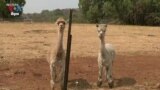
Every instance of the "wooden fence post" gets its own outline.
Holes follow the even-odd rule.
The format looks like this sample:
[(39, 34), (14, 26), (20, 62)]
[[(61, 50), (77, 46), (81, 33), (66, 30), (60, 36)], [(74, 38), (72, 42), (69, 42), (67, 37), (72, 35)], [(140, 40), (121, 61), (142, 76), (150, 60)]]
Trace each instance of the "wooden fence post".
[(72, 20), (72, 10), (70, 10), (69, 21), (68, 33), (67, 44), (66, 58), (65, 64), (65, 68), (64, 81), (64, 90), (67, 90), (68, 80), (69, 69), (70, 57), (71, 46), (72, 38), (71, 32)]

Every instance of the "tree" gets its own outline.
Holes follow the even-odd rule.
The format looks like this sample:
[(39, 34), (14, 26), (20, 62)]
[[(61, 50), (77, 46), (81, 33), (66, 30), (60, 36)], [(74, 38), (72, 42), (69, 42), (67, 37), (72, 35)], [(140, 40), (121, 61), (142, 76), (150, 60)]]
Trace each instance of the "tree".
[(93, 23), (101, 21), (101, 20), (110, 21), (112, 20), (113, 21), (117, 20), (122, 23), (127, 24), (144, 25), (160, 25), (160, 1), (158, 0), (79, 0), (79, 7), (83, 15), (88, 21)]
[(2, 0), (0, 0), (0, 16), (3, 17), (9, 17), (9, 12), (7, 10), (6, 3)]
[[(82, 13), (83, 13), (83, 17), (89, 21), (89, 22), (96, 23), (100, 22), (103, 18), (105, 13), (103, 11), (103, 7), (106, 0), (99, 0), (101, 1), (97, 0), (79, 0), (79, 8)], [(99, 12), (100, 11), (102, 12)]]

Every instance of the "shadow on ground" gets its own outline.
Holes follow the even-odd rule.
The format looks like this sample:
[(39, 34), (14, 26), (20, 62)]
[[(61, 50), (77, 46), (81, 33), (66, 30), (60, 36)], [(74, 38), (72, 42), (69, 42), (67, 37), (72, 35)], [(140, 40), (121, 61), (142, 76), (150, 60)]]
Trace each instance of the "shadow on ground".
[(134, 86), (136, 84), (136, 80), (132, 78), (126, 77), (122, 77), (124, 78), (116, 79), (115, 80), (115, 84), (114, 82), (115, 86), (115, 87), (119, 87), (130, 86)]
[(87, 80), (81, 78), (79, 79), (71, 80), (67, 83), (69, 83), (68, 86), (69, 88), (77, 90), (76, 89), (84, 90), (89, 89), (93, 88), (92, 87), (88, 82)]

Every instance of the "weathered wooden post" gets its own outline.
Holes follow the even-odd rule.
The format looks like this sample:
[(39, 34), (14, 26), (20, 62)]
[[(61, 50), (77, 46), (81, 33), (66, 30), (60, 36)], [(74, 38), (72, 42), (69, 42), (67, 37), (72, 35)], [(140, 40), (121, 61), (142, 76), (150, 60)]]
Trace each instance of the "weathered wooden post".
[(69, 70), (70, 56), (71, 47), (72, 37), (71, 33), (72, 19), (72, 10), (70, 10), (69, 21), (68, 33), (67, 44), (66, 58), (65, 65), (65, 69), (64, 82), (64, 90), (67, 90), (68, 78)]

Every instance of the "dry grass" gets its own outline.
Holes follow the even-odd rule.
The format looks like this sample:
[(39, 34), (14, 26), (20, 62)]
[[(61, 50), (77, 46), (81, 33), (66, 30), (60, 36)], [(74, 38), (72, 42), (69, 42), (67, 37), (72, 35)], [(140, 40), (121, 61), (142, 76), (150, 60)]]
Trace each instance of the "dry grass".
[[(0, 54), (1, 58), (12, 61), (12, 60), (16, 61), (20, 60), (24, 60), (26, 58), (32, 58), (45, 57), (49, 49), (55, 45), (57, 33), (55, 24), (49, 23), (34, 23), (30, 24), (22, 23), (0, 23), (0, 44), (1, 42), (0, 50), (1, 50)], [(108, 43), (112, 43), (116, 49), (117, 54), (120, 55), (158, 55), (159, 52), (160, 54), (160, 27), (152, 27), (138, 26), (116, 25), (108, 25), (108, 30), (106, 36), (106, 42)], [(72, 45), (72, 57), (76, 57), (97, 56), (97, 52), (99, 47), (99, 37), (98, 39), (96, 28), (94, 24), (73, 24), (72, 31), (73, 38)], [(65, 44), (66, 42), (67, 30), (67, 26), (66, 28), (65, 35)]]
[[(30, 90), (34, 90), (42, 86), (49, 89), (49, 79), (48, 63), (43, 61), (46, 57), (47, 53), (51, 48), (55, 46), (57, 35), (56, 26), (52, 23), (34, 23), (30, 24), (24, 23), (0, 23), (0, 76), (4, 79), (0, 81), (0, 89), (4, 89), (1, 87), (8, 86), (7, 88), (17, 88), (15, 90), (22, 90), (23, 86), (25, 86), (27, 90), (30, 88)], [(116, 49), (117, 55), (122, 56), (118, 58), (120, 60), (118, 64), (117, 70), (118, 74), (115, 75), (125, 76), (125, 74), (129, 76), (135, 77), (135, 76), (139, 77), (139, 73), (139, 72), (144, 71), (140, 75), (141, 77), (145, 78), (151, 75), (152, 77), (148, 77), (154, 81), (158, 79), (155, 77), (159, 76), (157, 64), (158, 60), (156, 56), (159, 56), (160, 50), (160, 27), (152, 27), (138, 26), (116, 25), (108, 25), (108, 30), (106, 36), (106, 43), (112, 43)], [(96, 76), (95, 69), (96, 68), (95, 57), (97, 57), (97, 53), (99, 48), (99, 37), (98, 39), (96, 28), (94, 24), (73, 24), (72, 31), (73, 38), (72, 45), (72, 57), (80, 57), (80, 58), (72, 61), (79, 61), (71, 65), (78, 65), (73, 67), (74, 70), (72, 74), (76, 76), (78, 77), (80, 76), (75, 75), (75, 70), (78, 70), (78, 66), (84, 64), (85, 72), (79, 72), (81, 76), (81, 74), (85, 75)], [(113, 90), (145, 90), (145, 87), (151, 87), (147, 86), (138, 86), (135, 85), (130, 87), (125, 87), (123, 86)], [(121, 66), (123, 62), (128, 61), (130, 60), (135, 63), (127, 62), (126, 69)], [(67, 28), (66, 26), (65, 36), (65, 40), (64, 38), (65, 44), (66, 47), (67, 32)], [(145, 56), (151, 57), (144, 62), (143, 61)], [(34, 75), (40, 75), (43, 74), (43, 78), (38, 76), (38, 80)], [(17, 73), (24, 74), (20, 77), (15, 75)], [(124, 58), (131, 55), (136, 56), (132, 58)], [(141, 55), (145, 55), (141, 58), (134, 58)], [(132, 61), (135, 59), (141, 60), (141, 62)], [(157, 60), (157, 62), (152, 62), (152, 58)], [(95, 73), (95, 75), (91, 75), (87, 72)], [(91, 67), (93, 63), (93, 67), (88, 68), (88, 64)], [(39, 83), (36, 85), (35, 80)], [(82, 57), (90, 57), (86, 59)], [(10, 82), (15, 82), (11, 85)], [(26, 83), (22, 83), (23, 80)], [(134, 78), (138, 81), (139, 79)], [(125, 69), (127, 70), (123, 73)], [(146, 63), (147, 60), (149, 63)], [(152, 63), (149, 62), (151, 60)], [(15, 74), (12, 72), (16, 72)], [(27, 72), (26, 74), (23, 73)], [(91, 60), (94, 59), (94, 61)], [(138, 74), (137, 72), (138, 69)], [(104, 89), (99, 89), (102, 90)]]
[[(142, 55), (146, 54), (151, 55), (158, 55), (158, 53), (160, 50), (160, 44), (159, 46), (160, 41), (158, 40), (160, 36), (160, 28), (158, 27), (148, 27), (132, 26), (114, 25), (110, 25), (109, 24), (108, 29), (106, 36), (106, 42), (108, 43), (112, 43), (116, 49), (118, 55)], [(95, 25), (74, 25), (73, 33), (74, 37), (73, 42), (73, 50), (74, 54), (82, 56), (96, 56), (97, 54), (99, 43), (99, 39), (98, 39), (96, 30)]]

